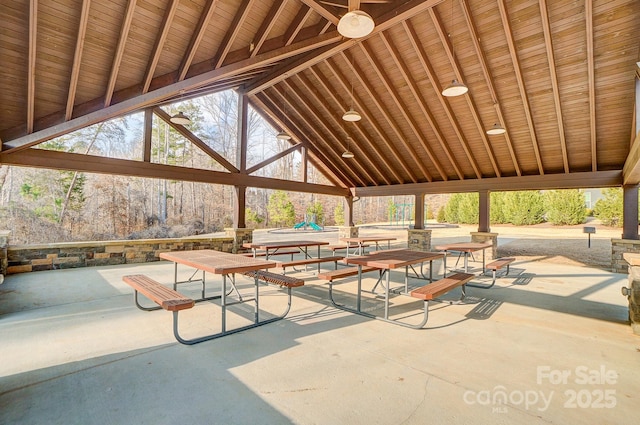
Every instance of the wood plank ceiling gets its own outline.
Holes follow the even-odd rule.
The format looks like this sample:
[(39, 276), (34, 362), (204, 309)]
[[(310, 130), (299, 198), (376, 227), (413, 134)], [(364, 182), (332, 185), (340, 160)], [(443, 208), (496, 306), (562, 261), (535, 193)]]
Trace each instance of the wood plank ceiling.
[[(640, 181), (631, 170), (625, 180), (622, 170), (636, 140), (635, 89), (640, 57), (640, 3), (636, 0), (428, 0), (424, 1), (284, 0), (14, 0), (0, 4), (0, 112), (1, 164), (44, 165), (47, 159), (32, 160), (28, 153), (39, 143), (100, 121), (188, 97), (233, 88), (246, 95), (250, 103), (278, 129), (283, 128), (293, 136), (292, 143), (306, 148), (310, 161), (336, 185), (365, 195), (398, 193), (403, 191), (450, 192), (462, 190), (609, 186)], [(376, 25), (371, 35), (355, 40), (342, 37), (335, 29), (340, 16), (352, 9), (361, 9), (373, 16)], [(454, 78), (467, 84), (469, 93), (458, 97), (445, 97), (440, 93)], [(363, 116), (358, 123), (344, 122), (340, 117), (351, 106)], [(496, 122), (508, 130), (505, 134), (490, 136), (485, 133)], [(353, 151), (356, 158), (341, 158), (346, 149)], [(636, 162), (626, 168), (638, 169)]]

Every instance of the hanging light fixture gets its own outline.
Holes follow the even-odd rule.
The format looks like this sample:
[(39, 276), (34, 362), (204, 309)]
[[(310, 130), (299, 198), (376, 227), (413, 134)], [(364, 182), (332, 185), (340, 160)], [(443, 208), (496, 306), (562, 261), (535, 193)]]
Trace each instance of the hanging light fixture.
[(190, 124), (191, 121), (189, 117), (185, 115), (182, 111), (179, 111), (179, 112), (171, 117), (170, 120), (172, 123), (182, 125), (186, 125)]
[[(468, 92), (468, 87), (454, 78), (451, 84), (442, 91), (442, 95), (448, 97), (453, 97), (462, 95)], [(454, 68), (455, 66), (455, 43), (453, 39), (452, 33), (449, 33), (449, 38), (451, 39), (452, 49), (452, 56), (454, 59)], [(455, 0), (451, 0), (451, 22), (452, 30), (454, 25), (453, 2)]]
[[(351, 105), (350, 109), (343, 114), (342, 119), (345, 121), (352, 122), (356, 122), (361, 120), (361, 116), (358, 112), (353, 109), (353, 80), (351, 80)], [(353, 54), (352, 56), (352, 68), (353, 66)]]
[(486, 131), (487, 134), (492, 135), (497, 135), (504, 134), (506, 131), (506, 129), (502, 127), (499, 123), (494, 123), (494, 124), (491, 128)]
[(347, 150), (344, 152), (343, 152), (341, 156), (344, 158), (354, 158), (354, 153), (350, 151), (350, 145), (351, 137), (347, 137)]
[[(291, 136), (286, 132), (285, 132), (283, 128), (276, 136), (276, 139), (281, 140), (290, 140)], [(284, 118), (283, 116), (283, 121), (286, 120), (286, 87), (284, 91), (283, 102), (283, 112)]]
[(360, 38), (369, 35), (373, 30), (375, 25), (372, 17), (365, 12), (358, 10), (354, 10), (347, 13), (343, 16), (340, 19), (337, 26), (338, 32), (343, 36), (349, 38)]

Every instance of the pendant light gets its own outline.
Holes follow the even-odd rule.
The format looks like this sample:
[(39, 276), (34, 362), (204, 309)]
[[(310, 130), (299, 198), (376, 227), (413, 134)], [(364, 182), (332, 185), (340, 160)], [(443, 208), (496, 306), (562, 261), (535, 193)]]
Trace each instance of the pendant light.
[(350, 151), (350, 145), (351, 137), (347, 137), (347, 150), (341, 154), (342, 158), (354, 158), (354, 153)]
[[(453, 97), (462, 95), (468, 92), (468, 87), (461, 82), (454, 78), (451, 84), (442, 91), (442, 95), (448, 97)], [(452, 33), (449, 33), (449, 38), (451, 39), (452, 49), (452, 55), (455, 68), (455, 42), (453, 38)], [(454, 17), (453, 10), (454, 0), (451, 0), (451, 25), (453, 31), (454, 21)]]
[(492, 135), (498, 135), (506, 133), (506, 129), (502, 127), (499, 123), (494, 123), (494, 124), (491, 128), (486, 131), (487, 134)]
[(190, 124), (191, 121), (189, 117), (185, 115), (182, 111), (179, 111), (179, 112), (171, 117), (170, 120), (172, 123), (182, 125), (186, 125)]
[(373, 30), (375, 25), (372, 17), (365, 12), (358, 10), (353, 10), (341, 17), (337, 25), (338, 32), (343, 36), (349, 38), (360, 38), (369, 35)]
[[(353, 94), (353, 76), (351, 79), (351, 105), (350, 109), (343, 114), (342, 119), (345, 121), (352, 122), (356, 122), (361, 120), (361, 116), (358, 112), (353, 109), (353, 99), (354, 101)], [(352, 55), (352, 69), (353, 67), (353, 53)]]

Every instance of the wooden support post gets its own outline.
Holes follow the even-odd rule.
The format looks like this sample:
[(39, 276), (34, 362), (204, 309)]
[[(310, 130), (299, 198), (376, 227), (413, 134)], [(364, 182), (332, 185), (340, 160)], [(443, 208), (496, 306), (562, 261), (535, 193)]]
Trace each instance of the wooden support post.
[(246, 174), (246, 162), (248, 138), (248, 97), (238, 93), (238, 127), (237, 160), (236, 166), (241, 173)]
[(353, 197), (351, 196), (347, 196), (349, 197), (345, 197), (345, 205), (344, 214), (345, 222), (345, 226), (352, 227), (354, 226), (353, 219)]
[(424, 229), (424, 197), (425, 199), (424, 193), (415, 194), (414, 213), (415, 220), (414, 225), (414, 229)]
[(622, 239), (639, 240), (638, 233), (638, 189), (639, 185), (623, 185), (623, 230)]
[(153, 112), (153, 108), (147, 108), (144, 112), (144, 119), (143, 136), (144, 140), (143, 155), (143, 161), (149, 163), (151, 159), (151, 152), (152, 132)]
[(490, 232), (490, 192), (487, 190), (479, 191), (479, 221), (478, 232)]
[(233, 227), (237, 229), (246, 227), (245, 217), (246, 211), (246, 186), (234, 186), (234, 190), (236, 197), (236, 205), (234, 211)]

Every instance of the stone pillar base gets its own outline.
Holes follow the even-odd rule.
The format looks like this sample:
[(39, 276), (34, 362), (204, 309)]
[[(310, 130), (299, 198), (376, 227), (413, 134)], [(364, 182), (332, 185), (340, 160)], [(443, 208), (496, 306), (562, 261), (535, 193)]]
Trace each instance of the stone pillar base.
[(628, 296), (627, 296), (629, 304), (629, 318), (632, 329), (635, 335), (640, 335), (640, 254), (632, 253), (627, 253), (623, 255), (624, 259), (628, 264), (628, 269), (629, 275), (628, 279), (630, 292)]
[(431, 241), (432, 229), (408, 229), (407, 245), (408, 249), (415, 251), (431, 252)]
[(359, 235), (359, 228), (355, 226), (344, 226), (338, 228), (338, 240), (340, 241), (341, 238), (354, 237), (358, 237)]
[(611, 271), (615, 273), (628, 273), (628, 264), (624, 257), (624, 254), (630, 253), (640, 254), (640, 240), (624, 239), (611, 239), (612, 253)]
[(0, 284), (4, 280), (3, 276), (7, 274), (8, 262), (8, 252), (7, 254), (8, 247), (8, 243), (10, 231), (6, 230), (0, 230)]
[(254, 229), (242, 228), (226, 228), (225, 233), (227, 237), (232, 237), (234, 240), (232, 251), (233, 253), (237, 253), (241, 250), (244, 243), (253, 243), (253, 233)]
[(497, 250), (498, 248), (498, 233), (482, 232), (471, 232), (471, 241), (474, 242), (480, 242), (478, 243), (488, 242), (492, 243), (492, 248), (485, 250), (485, 258), (487, 262), (494, 259), (498, 258)]

